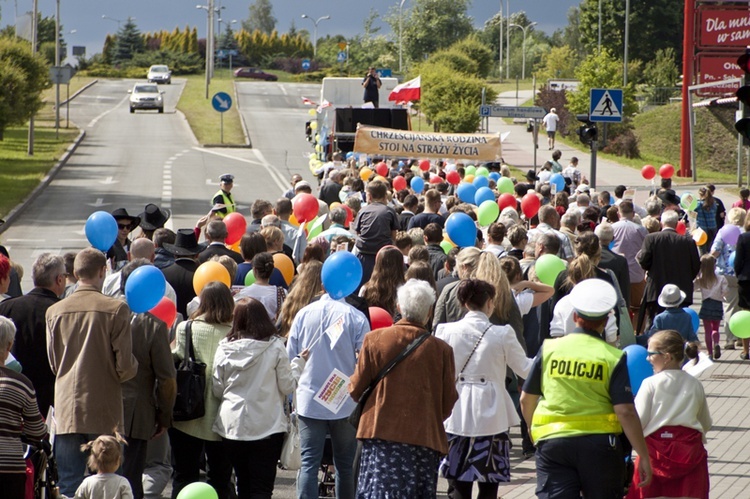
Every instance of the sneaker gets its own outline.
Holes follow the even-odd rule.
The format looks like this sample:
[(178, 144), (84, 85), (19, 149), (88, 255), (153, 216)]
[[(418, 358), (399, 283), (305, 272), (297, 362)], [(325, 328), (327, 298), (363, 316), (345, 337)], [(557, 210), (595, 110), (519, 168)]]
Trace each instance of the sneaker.
[(724, 350), (735, 350), (735, 346), (734, 343), (725, 343), (724, 348)]
[(713, 358), (716, 359), (720, 359), (721, 355), (721, 349), (719, 345), (717, 344), (716, 343), (713, 347)]
[(741, 352), (740, 355), (740, 359), (743, 360), (747, 360), (748, 358), (748, 353), (746, 352)]

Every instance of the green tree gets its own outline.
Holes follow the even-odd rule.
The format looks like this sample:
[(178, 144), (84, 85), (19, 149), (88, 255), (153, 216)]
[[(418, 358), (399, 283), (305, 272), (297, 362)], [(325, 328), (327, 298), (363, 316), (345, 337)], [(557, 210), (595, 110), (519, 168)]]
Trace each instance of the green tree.
[[(573, 114), (582, 114), (589, 112), (590, 88), (622, 88), (622, 75), (623, 67), (622, 60), (613, 55), (608, 48), (603, 48), (601, 53), (590, 55), (578, 65), (575, 74), (576, 78), (581, 82), (577, 90), (568, 95), (569, 108)], [(624, 116), (632, 116), (637, 110), (635, 99), (634, 85), (631, 81), (623, 90)]]
[(676, 56), (672, 48), (658, 50), (655, 55), (654, 59), (646, 64), (644, 70), (644, 83), (650, 86), (657, 87), (672, 87), (676, 86), (680, 73), (678, 66), (675, 62)]
[[(131, 18), (128, 18), (126, 22), (118, 32), (115, 44), (113, 62), (117, 64), (128, 61), (137, 53), (145, 52), (145, 44), (142, 35)], [(180, 29), (176, 28), (178, 34)]]
[(42, 91), (50, 86), (48, 66), (41, 55), (33, 55), (27, 42), (9, 38), (0, 39), (0, 140), (5, 129), (9, 126), (23, 124), (42, 108), (43, 102), (41, 97)]
[(273, 9), (270, 0), (255, 0), (255, 2), (249, 6), (249, 17), (241, 23), (245, 30), (251, 32), (258, 30), (263, 33), (270, 34), (274, 31), (277, 21), (277, 20), (273, 15)]
[(231, 25), (228, 25), (221, 38), (218, 43), (218, 49), (223, 50), (236, 50), (239, 48), (234, 31), (232, 29)]
[(540, 69), (536, 72), (537, 78), (543, 82), (545, 82), (550, 79), (558, 79), (560, 78), (571, 79), (575, 77), (575, 72), (579, 62), (573, 49), (569, 45), (564, 45), (560, 47), (553, 47), (544, 55)]
[(486, 78), (491, 72), (493, 65), (493, 53), (480, 39), (478, 35), (473, 34), (451, 46), (451, 51), (457, 52), (465, 55), (475, 62), (477, 68), (476, 75), (481, 78)]

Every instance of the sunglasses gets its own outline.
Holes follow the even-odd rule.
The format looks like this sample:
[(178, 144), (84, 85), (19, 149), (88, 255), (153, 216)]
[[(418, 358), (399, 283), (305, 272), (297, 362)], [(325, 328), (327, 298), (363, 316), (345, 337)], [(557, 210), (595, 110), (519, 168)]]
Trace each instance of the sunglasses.
[(129, 224), (117, 224), (119, 230), (130, 229), (131, 225)]
[(659, 355), (663, 355), (663, 352), (657, 351), (647, 351), (647, 357), (649, 357)]

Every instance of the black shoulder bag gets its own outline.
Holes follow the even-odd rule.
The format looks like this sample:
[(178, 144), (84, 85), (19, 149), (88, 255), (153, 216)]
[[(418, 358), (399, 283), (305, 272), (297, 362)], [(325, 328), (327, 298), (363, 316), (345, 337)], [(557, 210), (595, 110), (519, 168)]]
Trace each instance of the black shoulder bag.
[(348, 418), (349, 423), (356, 428), (358, 428), (362, 413), (365, 405), (372, 392), (380, 381), (400, 362), (408, 356), (431, 335), (428, 333), (424, 333), (415, 339), (397, 356), (386, 365), (378, 374), (364, 391), (361, 396), (356, 407)]
[(185, 327), (186, 339), (183, 360), (178, 362), (176, 372), (177, 395), (173, 412), (174, 421), (187, 421), (204, 417), (205, 411), (206, 363), (196, 362), (192, 341), (192, 321), (188, 320)]

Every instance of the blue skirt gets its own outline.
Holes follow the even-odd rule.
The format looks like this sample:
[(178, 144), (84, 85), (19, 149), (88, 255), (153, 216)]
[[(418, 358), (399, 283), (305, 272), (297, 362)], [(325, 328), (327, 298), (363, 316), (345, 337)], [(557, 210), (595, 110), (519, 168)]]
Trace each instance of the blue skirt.
[(441, 463), (440, 470), (443, 477), (460, 481), (497, 483), (510, 481), (510, 463), (509, 452), (511, 443), (507, 433), (501, 433), (496, 435), (473, 437), (468, 437), (448, 434), (449, 444), (448, 454)]
[(376, 439), (364, 439), (362, 443), (362, 448), (356, 498), (361, 499), (422, 499), (435, 498), (437, 493), (437, 474), (439, 462), (439, 452), (425, 447)]
[(723, 306), (723, 302), (711, 298), (707, 298), (702, 301), (701, 306), (699, 313), (699, 318), (707, 320), (722, 320), (724, 316)]

